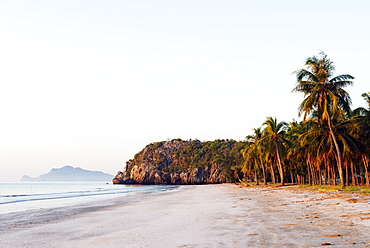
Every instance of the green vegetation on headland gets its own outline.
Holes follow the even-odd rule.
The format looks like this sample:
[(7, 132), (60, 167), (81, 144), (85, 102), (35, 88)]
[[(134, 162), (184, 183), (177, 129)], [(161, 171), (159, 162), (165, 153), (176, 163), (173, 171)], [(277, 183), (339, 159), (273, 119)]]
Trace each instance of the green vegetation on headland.
[(242, 164), (243, 160), (241, 151), (247, 143), (233, 140), (219, 140), (203, 142), (196, 140), (185, 141), (180, 139), (175, 139), (170, 141), (156, 142), (148, 145), (141, 151), (134, 156), (134, 158), (128, 161), (123, 171), (118, 173), (113, 181), (114, 183), (133, 184), (192, 184), (215, 183), (221, 183), (229, 181), (235, 181), (235, 168)]
[(351, 98), (344, 88), (353, 84), (354, 77), (348, 74), (334, 76), (335, 69), (332, 61), (323, 52), (316, 56), (307, 58), (304, 68), (294, 72), (297, 80), (293, 92), (303, 93), (304, 98), (298, 109), (299, 115), (303, 115), (303, 121), (278, 122), (276, 118), (268, 117), (261, 127), (253, 129), (253, 134), (247, 136), (245, 142), (239, 142), (231, 140), (221, 140), (202, 142), (195, 140), (186, 141), (178, 140), (152, 143), (136, 155), (134, 159), (127, 162), (123, 172), (119, 172), (113, 182), (118, 183), (167, 184), (189, 184), (231, 182), (240, 181), (258, 184), (262, 182), (266, 185), (270, 182), (274, 184), (327, 185), (352, 186), (365, 185), (370, 188), (369, 160), (370, 156), (370, 92), (362, 95), (367, 104), (367, 108), (350, 109)]
[[(243, 159), (240, 151), (245, 147), (246, 143), (244, 142), (238, 142), (234, 140), (219, 140), (202, 142), (197, 140), (184, 141), (180, 139), (174, 140), (183, 145), (180, 145), (178, 150), (170, 149), (168, 155), (164, 157), (162, 153), (154, 153), (153, 161), (155, 165), (169, 165), (162, 168), (164, 172), (172, 173), (178, 171), (185, 171), (196, 168), (205, 168), (213, 164), (217, 164), (218, 167), (223, 168), (224, 176), (229, 180), (233, 180), (231, 169), (242, 163)], [(148, 146), (148, 149), (144, 155), (148, 159), (150, 152), (164, 145), (167, 142), (158, 142)], [(167, 163), (169, 157), (173, 158), (171, 163)]]

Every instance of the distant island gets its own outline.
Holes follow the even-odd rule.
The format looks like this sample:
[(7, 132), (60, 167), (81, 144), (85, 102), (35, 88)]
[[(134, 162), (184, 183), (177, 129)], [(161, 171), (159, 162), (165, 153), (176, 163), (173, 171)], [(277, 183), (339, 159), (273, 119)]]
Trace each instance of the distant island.
[(109, 174), (104, 173), (99, 171), (91, 171), (82, 169), (78, 167), (75, 168), (67, 165), (61, 168), (55, 168), (51, 169), (49, 173), (41, 175), (37, 177), (33, 178), (26, 175), (22, 176), (21, 181), (107, 181), (107, 182), (111, 181), (114, 176)]

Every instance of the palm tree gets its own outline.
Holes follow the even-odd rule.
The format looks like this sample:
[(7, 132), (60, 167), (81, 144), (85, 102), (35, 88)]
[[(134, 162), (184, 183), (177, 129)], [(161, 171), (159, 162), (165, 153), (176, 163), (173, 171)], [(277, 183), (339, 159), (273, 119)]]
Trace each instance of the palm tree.
[(369, 170), (370, 170), (369, 166), (370, 156), (370, 92), (366, 93), (363, 93), (362, 96), (366, 102), (367, 104), (367, 109), (362, 107), (360, 107), (354, 110), (353, 113), (356, 117), (358, 121), (359, 127), (360, 129), (358, 135), (357, 133), (358, 139), (363, 145), (364, 149), (364, 150), (361, 156), (363, 163), (365, 171), (366, 184), (369, 188), (370, 186), (370, 174)]
[(244, 175), (244, 178), (248, 178), (251, 179), (254, 175), (254, 179), (257, 185), (258, 185), (257, 171), (258, 163), (258, 155), (254, 149), (254, 145), (250, 143), (251, 144), (247, 144), (246, 146), (241, 152), (244, 158), (244, 161), (242, 165), (242, 171)]
[(245, 158), (245, 164), (246, 166), (249, 162), (253, 161), (255, 172), (255, 178), (257, 185), (258, 183), (256, 170), (258, 166), (259, 167), (261, 168), (264, 184), (267, 185), (266, 173), (263, 158), (263, 152), (261, 148), (263, 147), (260, 141), (262, 137), (263, 134), (261, 128), (254, 128), (253, 130), (254, 134), (253, 135), (249, 135), (246, 137), (247, 141), (247, 145), (245, 149), (242, 150), (243, 157)]
[(291, 175), (291, 179), (292, 183), (294, 183), (293, 175), (297, 176), (296, 177), (297, 184), (304, 183), (305, 159), (305, 153), (307, 149), (306, 145), (301, 145), (298, 139), (299, 139), (300, 135), (307, 131), (307, 125), (304, 125), (301, 121), (300, 123), (294, 120), (290, 123), (287, 132), (287, 137), (286, 137), (289, 141), (289, 146), (287, 152), (287, 157), (286, 161), (288, 161), (290, 165)]
[(261, 144), (265, 144), (265, 148), (267, 152), (274, 156), (275, 158), (279, 173), (281, 185), (284, 185), (284, 170), (282, 160), (282, 156), (285, 155), (285, 150), (284, 143), (287, 143), (287, 141), (284, 137), (286, 130), (288, 124), (286, 122), (282, 122), (278, 123), (276, 119), (272, 117), (268, 117), (266, 121), (262, 124), (266, 126), (263, 131), (263, 136), (260, 140)]
[[(333, 139), (335, 138), (340, 147), (342, 151), (346, 156), (346, 163), (352, 163), (353, 161), (352, 157), (348, 155), (355, 153), (353, 151), (358, 151), (360, 146), (358, 142), (351, 133), (354, 127), (354, 126), (351, 120), (346, 120), (341, 122), (337, 122), (332, 126), (333, 136), (329, 131), (328, 126), (319, 125), (318, 120), (310, 119), (307, 123), (310, 127), (307, 131), (300, 135), (299, 138), (302, 144), (308, 146), (307, 152), (309, 152), (314, 159), (316, 165), (319, 182), (321, 182), (321, 170), (325, 170), (328, 165), (326, 163), (331, 157), (335, 156), (335, 147)], [(324, 165), (324, 167), (320, 166)]]
[(318, 124), (327, 127), (336, 151), (336, 157), (340, 180), (340, 184), (343, 186), (345, 185), (343, 173), (343, 166), (342, 153), (336, 137), (333, 130), (333, 126), (332, 122), (337, 120), (333, 118), (342, 110), (346, 113), (350, 113), (350, 108), (351, 100), (349, 94), (343, 89), (345, 86), (352, 85), (354, 77), (348, 74), (345, 74), (334, 77), (333, 76), (335, 69), (333, 62), (329, 59), (325, 53), (321, 52), (319, 56), (308, 57), (305, 64), (307, 69), (301, 69), (294, 72), (297, 78), (297, 83), (292, 92), (303, 92), (305, 97), (299, 108), (299, 114), (304, 113), (304, 121), (308, 115), (315, 113), (318, 119)]

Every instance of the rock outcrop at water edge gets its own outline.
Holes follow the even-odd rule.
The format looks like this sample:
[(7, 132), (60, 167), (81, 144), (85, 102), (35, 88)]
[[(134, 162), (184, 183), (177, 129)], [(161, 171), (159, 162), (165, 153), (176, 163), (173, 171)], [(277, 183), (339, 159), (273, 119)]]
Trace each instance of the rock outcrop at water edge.
[(240, 150), (244, 147), (244, 143), (231, 140), (218, 140), (210, 142), (201, 142), (197, 140), (184, 141), (179, 139), (169, 141), (153, 143), (147, 146), (132, 159), (127, 162), (123, 172), (119, 171), (113, 180), (114, 184), (152, 184), (156, 185), (163, 184), (183, 185), (196, 184), (213, 184), (234, 181), (233, 168), (241, 162)]

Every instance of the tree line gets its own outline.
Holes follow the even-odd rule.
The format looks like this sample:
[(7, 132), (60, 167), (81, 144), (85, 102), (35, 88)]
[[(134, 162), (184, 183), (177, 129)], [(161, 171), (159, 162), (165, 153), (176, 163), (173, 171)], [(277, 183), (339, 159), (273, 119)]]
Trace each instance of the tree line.
[(296, 84), (292, 92), (303, 93), (304, 98), (298, 109), (299, 115), (303, 121), (278, 122), (276, 118), (268, 117), (261, 127), (253, 129), (253, 133), (246, 137), (246, 145), (241, 151), (244, 159), (240, 165), (234, 167), (235, 171), (243, 173), (246, 179), (267, 184), (267, 182), (278, 183), (282, 185), (286, 183), (309, 184), (328, 184), (346, 186), (364, 184), (370, 187), (369, 169), (370, 143), (370, 92), (362, 94), (367, 106), (362, 108), (351, 109), (351, 97), (344, 88), (353, 84), (354, 77), (348, 74), (334, 76), (335, 68), (333, 62), (322, 51), (319, 55), (310, 57), (306, 59), (304, 68), (294, 72), (296, 79)]

